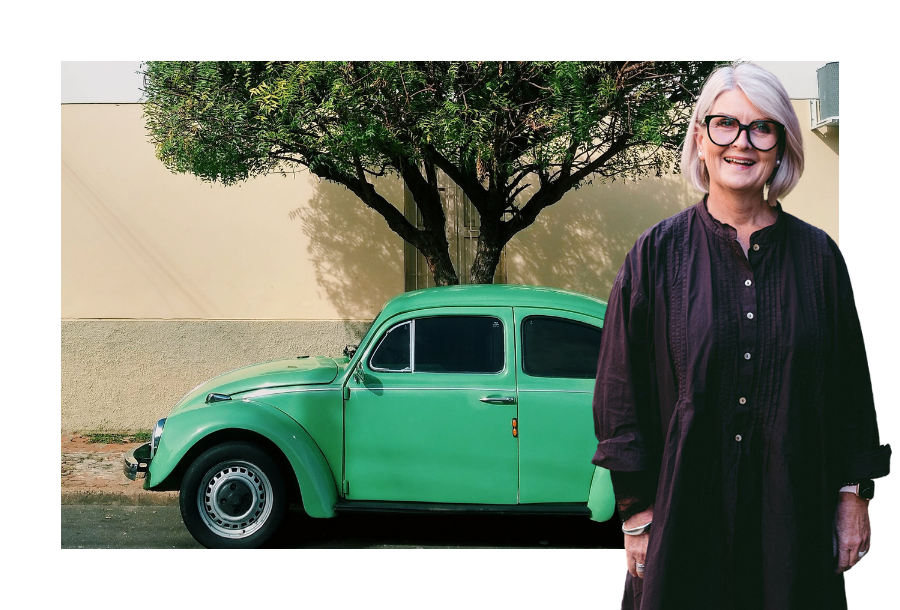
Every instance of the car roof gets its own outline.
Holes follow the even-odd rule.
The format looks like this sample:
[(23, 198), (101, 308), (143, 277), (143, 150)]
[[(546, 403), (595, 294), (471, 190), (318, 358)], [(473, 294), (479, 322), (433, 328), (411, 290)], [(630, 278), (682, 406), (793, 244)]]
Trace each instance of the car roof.
[(562, 310), (603, 318), (606, 310), (606, 302), (590, 296), (560, 289), (546, 287), (504, 284), (491, 284), (489, 285), (461, 285), (431, 288), (408, 292), (398, 296), (387, 303), (379, 317), (383, 318), (414, 310), (437, 307), (503, 306), (508, 307), (532, 307)]

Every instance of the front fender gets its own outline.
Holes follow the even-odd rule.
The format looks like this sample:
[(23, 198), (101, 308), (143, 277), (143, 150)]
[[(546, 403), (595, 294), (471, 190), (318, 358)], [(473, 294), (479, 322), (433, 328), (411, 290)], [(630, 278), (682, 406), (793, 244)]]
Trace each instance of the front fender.
[(615, 509), (615, 500), (609, 470), (595, 465), (595, 470), (592, 479), (588, 502), (588, 507), (591, 512), (591, 520), (602, 522), (611, 518)]
[(146, 487), (151, 488), (158, 486), (172, 473), (192, 447), (206, 437), (221, 430), (236, 429), (254, 432), (270, 440), (285, 456), (291, 465), (300, 488), (304, 509), (310, 517), (333, 517), (337, 493), (335, 479), (325, 458), (318, 446), (303, 427), (284, 413), (271, 406), (246, 399), (220, 402), (208, 407), (184, 410), (168, 418), (156, 453), (150, 465)]

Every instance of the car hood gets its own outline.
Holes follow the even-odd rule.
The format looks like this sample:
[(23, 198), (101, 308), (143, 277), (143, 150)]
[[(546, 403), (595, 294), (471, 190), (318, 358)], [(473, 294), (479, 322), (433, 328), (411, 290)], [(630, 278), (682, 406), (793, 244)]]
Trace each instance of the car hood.
[(213, 392), (228, 395), (260, 389), (276, 387), (303, 385), (328, 384), (337, 376), (338, 364), (334, 359), (326, 357), (303, 357), (273, 361), (251, 365), (218, 376), (196, 387), (180, 400), (175, 408), (194, 402), (198, 398)]

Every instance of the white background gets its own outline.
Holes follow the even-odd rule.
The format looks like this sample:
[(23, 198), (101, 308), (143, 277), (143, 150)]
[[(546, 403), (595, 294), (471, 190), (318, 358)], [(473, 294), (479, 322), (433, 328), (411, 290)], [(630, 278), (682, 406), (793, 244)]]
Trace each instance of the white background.
[[(8, 9), (3, 104), (5, 145), (0, 149), (7, 180), (3, 249), (5, 286), (4, 455), (7, 476), (5, 545), (7, 593), (14, 604), (50, 604), (71, 608), (119, 606), (199, 607), (227, 600), (231, 607), (278, 603), (293, 606), (439, 608), (619, 608), (625, 571), (621, 550), (293, 551), (253, 553), (145, 551), (60, 551), (58, 534), (59, 326), (59, 173), (60, 61), (235, 58), (334, 59), (441, 59), (744, 58), (763, 61), (828, 59), (841, 62), (841, 247), (850, 269), (869, 356), (883, 442), (900, 443), (896, 399), (900, 338), (895, 313), (897, 207), (894, 132), (896, 91), (894, 19), (860, 1), (838, 14), (783, 2), (693, 7), (659, 2), (546, 4), (459, 2), (426, 8), (420, 3), (395, 2), (330, 4), (320, 8), (289, 3), (188, 3), (160, 0), (150, 5), (95, 2)], [(887, 607), (896, 588), (898, 488), (895, 475), (879, 481), (871, 509), (873, 540), (871, 553), (846, 576), (850, 609)]]

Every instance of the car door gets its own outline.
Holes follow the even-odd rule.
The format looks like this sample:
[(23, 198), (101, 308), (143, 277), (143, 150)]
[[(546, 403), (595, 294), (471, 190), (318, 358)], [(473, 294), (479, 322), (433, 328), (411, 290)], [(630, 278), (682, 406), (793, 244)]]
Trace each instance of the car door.
[(592, 412), (592, 399), (602, 323), (601, 319), (569, 312), (515, 307), (514, 314), (519, 330), (518, 370), (520, 503), (587, 502), (594, 468), (591, 461), (596, 449)]
[(345, 499), (364, 500), (491, 504), (516, 504), (518, 483), (517, 442), (513, 429), (516, 409), (515, 337), (511, 307), (471, 308), (455, 307), (423, 310), (394, 317), (385, 323), (359, 362), (363, 373), (349, 376), (345, 396)]

